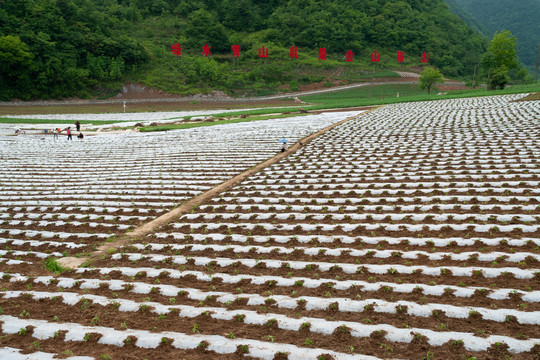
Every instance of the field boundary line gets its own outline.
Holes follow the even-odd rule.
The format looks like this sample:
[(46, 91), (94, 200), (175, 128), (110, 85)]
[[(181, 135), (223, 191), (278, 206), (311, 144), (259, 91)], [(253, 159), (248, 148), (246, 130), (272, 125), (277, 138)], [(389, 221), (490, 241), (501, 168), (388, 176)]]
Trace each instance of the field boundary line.
[[(218, 196), (249, 177), (278, 162), (292, 154), (298, 151), (301, 147), (305, 146), (314, 139), (335, 128), (351, 120), (365, 115), (384, 106), (377, 106), (358, 115), (354, 115), (320, 130), (300, 140), (286, 151), (278, 154), (255, 166), (239, 174), (215, 187), (200, 194), (187, 201), (170, 211), (149, 222), (144, 224), (121, 236), (115, 241), (103, 244), (99, 247), (87, 257), (66, 257), (58, 259), (57, 262), (63, 267), (74, 269), (88, 262), (96, 259), (108, 253), (128, 244), (132, 241), (141, 239), (169, 222), (178, 218), (213, 198)], [(299, 145), (301, 141), (303, 145)]]

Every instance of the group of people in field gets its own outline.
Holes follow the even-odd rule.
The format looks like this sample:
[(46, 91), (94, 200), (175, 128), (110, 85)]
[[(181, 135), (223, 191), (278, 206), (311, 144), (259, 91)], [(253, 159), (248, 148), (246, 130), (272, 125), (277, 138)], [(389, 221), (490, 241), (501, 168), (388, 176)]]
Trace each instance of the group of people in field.
[[(81, 123), (78, 121), (75, 122), (76, 131), (80, 133), (77, 136), (78, 139), (81, 140), (85, 137), (84, 136), (82, 132), (80, 130)], [(72, 132), (71, 127), (68, 127), (64, 129), (66, 132), (67, 136), (67, 140), (72, 140)], [(61, 128), (57, 128), (53, 130), (54, 137), (55, 139), (59, 137), (58, 136), (63, 130), (59, 129)]]

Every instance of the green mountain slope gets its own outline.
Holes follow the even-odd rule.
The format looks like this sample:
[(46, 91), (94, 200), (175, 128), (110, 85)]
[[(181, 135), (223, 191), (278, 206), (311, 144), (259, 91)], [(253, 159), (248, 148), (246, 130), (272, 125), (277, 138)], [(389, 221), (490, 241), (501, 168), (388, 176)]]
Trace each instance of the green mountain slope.
[(478, 33), (489, 37), (489, 34), (482, 24), (481, 25), (475, 17), (474, 17), (459, 4), (458, 4), (457, 0), (445, 0), (445, 1), (449, 7), (450, 11), (455, 14), (464, 21), (467, 25)]
[[(510, 30), (518, 40), (517, 46), (520, 59), (531, 71), (534, 67), (537, 59), (538, 44), (540, 44), (540, 0), (446, 0), (450, 3), (452, 1), (458, 5), (466, 12), (473, 16), (480, 25), (487, 30), (487, 34), (490, 38), (496, 31), (506, 30)], [(458, 12), (454, 12), (464, 19), (468, 19)]]
[[(403, 67), (396, 62), (396, 51), (405, 50), (405, 67), (420, 66), (419, 56), (424, 50), (430, 54), (430, 62), (442, 70), (446, 76), (470, 76), (473, 67), (487, 47), (487, 40), (475, 32), (450, 11), (443, 0), (211, 0), (0, 0), (0, 99), (7, 100), (14, 98), (29, 99), (94, 95), (102, 89), (118, 89), (125, 81), (135, 81), (171, 92), (186, 94), (219, 90), (234, 94), (263, 94), (285, 88), (295, 89), (302, 84), (323, 81), (330, 83), (356, 81), (370, 76), (371, 71)], [(383, 55), (377, 67), (370, 66), (369, 54), (376, 49)], [(258, 50), (263, 44), (269, 49), (269, 58), (259, 59)], [(294, 45), (299, 48), (298, 59), (289, 59), (289, 48)], [(231, 55), (231, 45), (241, 45), (240, 57), (235, 59)], [(172, 43), (181, 44), (182, 54), (178, 57), (171, 53)], [(200, 55), (204, 44), (211, 46), (211, 56), (207, 58)], [(323, 47), (327, 49), (327, 60), (318, 60), (318, 51)], [(345, 54), (350, 49), (354, 54), (354, 62), (345, 62)]]

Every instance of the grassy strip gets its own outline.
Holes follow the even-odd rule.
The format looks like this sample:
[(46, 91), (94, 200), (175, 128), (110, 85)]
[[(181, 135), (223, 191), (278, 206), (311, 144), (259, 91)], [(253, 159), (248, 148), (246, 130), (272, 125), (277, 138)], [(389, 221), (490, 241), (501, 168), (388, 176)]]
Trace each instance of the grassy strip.
[[(11, 118), (0, 118), (0, 123), (17, 124), (73, 124), (74, 126), (76, 120), (63, 120), (41, 119), (33, 119)], [(116, 121), (111, 120), (101, 121), (97, 121), (79, 120), (80, 124), (84, 125), (85, 124), (89, 124), (104, 125), (118, 123), (123, 121), (116, 120)]]
[(225, 117), (231, 117), (243, 115), (262, 115), (274, 113), (292, 112), (298, 110), (298, 108), (306, 108), (309, 104), (304, 105), (306, 106), (298, 105), (294, 107), (289, 107), (277, 108), (279, 107), (271, 108), (267, 108), (245, 111), (239, 110), (239, 111), (210, 114), (205, 115), (187, 116), (181, 117), (171, 118), (171, 120), (184, 119), (189, 119), (195, 117), (199, 118), (204, 117), (212, 117), (216, 118)]
[(245, 122), (258, 121), (272, 119), (293, 117), (309, 115), (304, 113), (297, 113), (295, 114), (269, 115), (270, 116), (255, 116), (244, 118), (221, 120), (210, 122), (189, 123), (185, 124), (171, 125), (152, 126), (144, 127), (139, 128), (140, 132), (169, 131), (167, 130), (186, 129), (207, 126), (212, 126), (217, 125), (237, 123)]
[[(317, 105), (306, 107), (307, 110), (315, 110), (331, 108), (341, 108), (374, 105), (379, 105), (408, 102), (428, 101), (448, 99), (477, 97), (534, 92), (540, 91), (540, 85), (536, 84), (515, 86), (509, 87), (503, 90), (492, 91), (488, 91), (484, 89), (474, 89), (449, 91), (442, 95), (437, 95), (436, 92), (429, 94), (424, 93), (415, 85), (392, 85), (382, 85), (372, 88), (372, 99), (366, 98), (366, 93), (369, 92), (369, 87), (363, 88), (352, 89), (339, 92), (320, 94), (302, 97), (300, 98), (304, 101), (312, 103), (317, 103)], [(396, 97), (399, 90), (401, 97)]]
[(533, 93), (517, 101), (535, 101), (540, 100), (540, 92), (536, 92), (538, 93)]
[(397, 73), (391, 70), (382, 70), (384, 71), (380, 71), (372, 73), (371, 72), (366, 74), (359, 75), (355, 76), (360, 79), (382, 78), (401, 78), (401, 76)]

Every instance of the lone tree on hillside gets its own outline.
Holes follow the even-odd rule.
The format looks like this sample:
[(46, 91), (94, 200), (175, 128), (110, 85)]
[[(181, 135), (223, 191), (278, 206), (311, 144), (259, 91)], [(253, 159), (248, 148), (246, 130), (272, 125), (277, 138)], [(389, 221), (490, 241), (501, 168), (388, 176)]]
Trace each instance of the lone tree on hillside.
[(524, 70), (520, 69), (516, 47), (517, 39), (512, 35), (510, 31), (504, 30), (503, 31), (495, 33), (486, 53), (485, 52), (481, 59), (481, 65), (485, 73), (488, 73), (489, 82), (488, 87), (494, 89), (498, 88), (503, 89), (510, 79), (509, 74), (509, 70), (518, 70), (518, 74), (521, 78), (525, 76), (521, 74)]
[(444, 83), (444, 79), (440, 71), (432, 67), (426, 67), (422, 73), (419, 78), (419, 84), (420, 88), (425, 89), (427, 89), (429, 95), (431, 89), (435, 83)]

